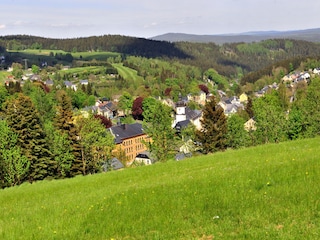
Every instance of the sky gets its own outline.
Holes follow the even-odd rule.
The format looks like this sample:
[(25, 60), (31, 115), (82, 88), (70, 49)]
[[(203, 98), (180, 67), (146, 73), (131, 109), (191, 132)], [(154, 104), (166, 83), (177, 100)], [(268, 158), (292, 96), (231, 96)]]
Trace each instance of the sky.
[(183, 33), (203, 35), (209, 35), (250, 32), (255, 31), (275, 31), (298, 30), (320, 28), (320, 1), (310, 0), (182, 0), (1, 0), (0, 9), (0, 36), (22, 34), (53, 38), (68, 38), (94, 36), (98, 36), (110, 34), (148, 38), (167, 33)]

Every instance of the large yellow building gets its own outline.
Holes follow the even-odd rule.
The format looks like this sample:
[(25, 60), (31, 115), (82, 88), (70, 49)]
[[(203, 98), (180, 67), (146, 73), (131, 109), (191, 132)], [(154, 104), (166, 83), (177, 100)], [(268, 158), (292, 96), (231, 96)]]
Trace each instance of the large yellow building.
[(139, 123), (135, 123), (133, 124), (119, 124), (111, 127), (110, 130), (115, 139), (116, 146), (115, 151), (122, 151), (125, 155), (127, 159), (128, 160), (127, 165), (131, 165), (135, 159), (138, 154), (143, 152), (147, 150), (147, 149), (144, 143), (149, 141), (149, 137), (144, 132), (142, 126), (143, 125)]

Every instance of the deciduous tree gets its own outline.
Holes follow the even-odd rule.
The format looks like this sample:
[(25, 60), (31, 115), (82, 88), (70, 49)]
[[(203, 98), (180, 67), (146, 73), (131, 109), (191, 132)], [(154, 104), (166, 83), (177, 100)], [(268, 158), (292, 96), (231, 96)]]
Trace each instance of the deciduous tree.
[(228, 127), (227, 136), (227, 146), (235, 149), (248, 146), (250, 142), (250, 137), (248, 133), (244, 128), (245, 120), (237, 114), (234, 114), (227, 118)]
[(114, 148), (114, 139), (110, 132), (106, 130), (103, 124), (97, 119), (91, 116), (88, 118), (81, 118), (78, 122), (80, 130), (79, 133), (81, 145), (82, 146), (83, 174), (95, 173), (101, 171), (101, 166), (111, 158), (111, 153)]
[(145, 118), (143, 126), (145, 132), (150, 136), (152, 140), (148, 144), (149, 149), (154, 157), (156, 161), (160, 161), (163, 162), (169, 159), (171, 154), (174, 152), (175, 148), (174, 130), (171, 126), (172, 119), (171, 116), (171, 108), (165, 105), (160, 102), (156, 102), (154, 109), (151, 110), (147, 120)]
[(257, 130), (253, 133), (256, 137), (258, 143), (278, 142), (283, 141), (287, 138), (287, 124), (285, 116), (285, 112), (282, 107), (279, 96), (277, 91), (273, 91), (267, 94), (262, 97), (255, 99), (253, 103), (253, 109), (255, 114), (255, 118)]
[(143, 109), (142, 107), (143, 99), (142, 97), (138, 97), (133, 101), (132, 110), (132, 115), (134, 119), (142, 120), (143, 118)]

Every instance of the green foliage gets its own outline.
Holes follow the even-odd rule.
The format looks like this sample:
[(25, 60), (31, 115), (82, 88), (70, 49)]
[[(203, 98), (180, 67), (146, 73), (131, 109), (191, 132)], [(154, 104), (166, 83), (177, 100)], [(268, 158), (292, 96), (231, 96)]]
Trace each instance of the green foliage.
[(217, 71), (211, 68), (212, 69), (208, 69), (204, 74), (206, 77), (208, 79), (214, 82), (214, 84), (221, 86), (217, 88), (224, 90), (228, 88), (228, 82), (226, 78), (218, 73)]
[(4, 86), (5, 85), (0, 85), (0, 112), (2, 108), (2, 104), (5, 102), (6, 98), (10, 95), (9, 94), (7, 90)]
[(102, 125), (100, 121), (91, 116), (88, 118), (81, 118), (78, 124), (80, 129), (79, 134), (82, 147), (83, 164), (84, 170), (82, 171), (86, 174), (91, 174), (96, 173), (101, 171), (102, 165), (108, 161), (111, 157), (111, 153), (115, 146), (113, 137), (109, 131), (107, 131), (104, 125)]
[(21, 183), (26, 176), (30, 165), (30, 163), (26, 156), (22, 155), (21, 150), (16, 144), (18, 136), (12, 131), (10, 129), (7, 124), (5, 120), (0, 120), (0, 171), (1, 175), (0, 180), (0, 187), (11, 186), (17, 185)]
[(72, 106), (78, 109), (81, 109), (86, 106), (86, 104), (88, 99), (88, 95), (86, 93), (79, 89), (80, 90), (74, 91), (70, 90), (69, 92), (69, 96), (71, 96), (72, 100)]
[(26, 81), (23, 86), (23, 92), (24, 94), (29, 96), (31, 99), (38, 112), (42, 122), (48, 121), (52, 121), (55, 115), (55, 109), (56, 101), (54, 98), (54, 92), (46, 93), (43, 89), (41, 84), (37, 83), (33, 83), (29, 81)]
[(19, 63), (13, 63), (12, 65), (13, 71), (12, 69), (12, 74), (15, 78), (16, 79), (21, 79), (21, 78), (23, 74), (23, 66)]
[(54, 178), (64, 178), (70, 176), (70, 170), (75, 157), (73, 153), (72, 152), (71, 144), (66, 133), (62, 133), (58, 130), (54, 128), (53, 123), (54, 122), (46, 122), (45, 126), (45, 130), (47, 133), (47, 142), (49, 143), (49, 147), (57, 164), (57, 174)]
[(130, 93), (126, 92), (122, 92), (124, 93), (122, 94), (119, 100), (119, 104), (118, 105), (119, 109), (123, 110), (125, 115), (128, 115), (131, 109), (132, 109), (133, 99), (133, 98)]
[(146, 122), (150, 122), (152, 119), (152, 115), (155, 110), (157, 102), (158, 101), (154, 98), (152, 97), (148, 97), (143, 99), (142, 107), (143, 111), (143, 117)]
[(32, 69), (32, 73), (37, 74), (41, 71), (40, 70), (39, 66), (33, 64), (31, 68)]
[(199, 121), (201, 121), (202, 129), (196, 131), (196, 140), (200, 146), (204, 154), (212, 153), (218, 151), (225, 150), (227, 146), (226, 144), (227, 124), (227, 120), (223, 108), (217, 105), (216, 101), (214, 96), (212, 96), (209, 101), (207, 101), (204, 107), (203, 112), (203, 118)]
[(174, 131), (171, 126), (172, 119), (171, 116), (171, 108), (165, 105), (160, 102), (156, 102), (154, 109), (150, 109), (150, 115), (144, 119), (143, 128), (145, 132), (152, 140), (147, 144), (150, 150), (152, 155), (156, 161), (166, 162), (171, 156), (171, 155), (175, 150), (175, 146)]
[(237, 114), (232, 114), (227, 120), (228, 124), (227, 129), (228, 127), (227, 136), (227, 146), (231, 148), (238, 149), (236, 148), (246, 147), (250, 145), (250, 137), (248, 133), (244, 128), (245, 120)]
[(53, 161), (51, 153), (48, 148), (45, 135), (42, 124), (40, 120), (39, 114), (29, 97), (19, 93), (15, 98), (8, 98), (4, 105), (4, 111), (8, 125), (17, 136), (17, 144), (21, 149), (22, 153), (27, 157), (30, 162), (30, 166), (28, 174), (28, 180), (32, 182), (37, 180), (41, 180), (54, 175), (56, 167), (55, 162)]
[(68, 177), (86, 173), (84, 172), (84, 168), (83, 161), (81, 153), (81, 148), (78, 137), (78, 130), (74, 122), (73, 114), (72, 109), (71, 99), (63, 89), (57, 92), (57, 109), (56, 115), (54, 121), (55, 128), (61, 132), (61, 134), (65, 134), (68, 136), (68, 140), (71, 144), (72, 153), (74, 157), (70, 170), (70, 175)]
[(303, 112), (298, 107), (294, 105), (291, 109), (288, 116), (288, 137), (290, 140), (294, 140), (302, 137), (303, 135), (304, 129), (305, 131)]
[(318, 78), (314, 78), (308, 87), (306, 94), (306, 96), (302, 103), (303, 123), (304, 121), (305, 127), (305, 133), (304, 133), (306, 137), (313, 137), (319, 135), (320, 135), (320, 104), (319, 106), (320, 98), (320, 78), (316, 77)]
[[(237, 46), (237, 50), (242, 53), (262, 55), (262, 54), (266, 54), (268, 53), (268, 49), (264, 47), (261, 43), (245, 43), (241, 44), (238, 44)], [(271, 45), (273, 48), (275, 44), (271, 44)], [(267, 44), (271, 43), (270, 40)]]
[(320, 190), (317, 186), (320, 173), (320, 153), (319, 138), (266, 145), (193, 158), (177, 162), (172, 161), (165, 164), (156, 164), (151, 166), (125, 169), (104, 174), (98, 174), (55, 181), (44, 181), (3, 190), (0, 190), (0, 199), (1, 239), (76, 239), (80, 240), (123, 239), (283, 239), (317, 239), (319, 235), (319, 200)]
[(281, 106), (281, 102), (279, 97), (279, 93), (276, 91), (272, 91), (272, 92), (254, 100), (253, 103), (253, 109), (255, 114), (255, 118), (257, 130), (254, 132), (258, 142), (259, 143), (278, 142), (286, 140), (287, 124), (284, 110)]

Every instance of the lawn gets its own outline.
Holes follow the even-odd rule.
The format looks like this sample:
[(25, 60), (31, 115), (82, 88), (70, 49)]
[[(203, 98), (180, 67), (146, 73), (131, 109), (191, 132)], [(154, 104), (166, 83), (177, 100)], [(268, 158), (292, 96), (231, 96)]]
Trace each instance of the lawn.
[(80, 176), (72, 179), (45, 181), (0, 190), (0, 239), (171, 239), (319, 239), (320, 209), (320, 190), (318, 186), (320, 178), (320, 138), (311, 139), (259, 146), (235, 151), (231, 150), (221, 153), (196, 157), (177, 162), (173, 161), (154, 165), (127, 169), (88, 176)]
[[(119, 53), (109, 52), (92, 52), (86, 51), (88, 52), (73, 52), (71, 53), (74, 58), (79, 59), (80, 59), (80, 55), (82, 60), (87, 61), (94, 60), (92, 59), (98, 60), (105, 61), (110, 57), (116, 58), (116, 57), (120, 55)], [(54, 57), (57, 53), (65, 54), (69, 53), (62, 50), (58, 50), (42, 49), (41, 50), (37, 49), (24, 49), (26, 50), (14, 51), (10, 51), (13, 53), (18, 53), (26, 55), (46, 56), (49, 57), (52, 52)]]

